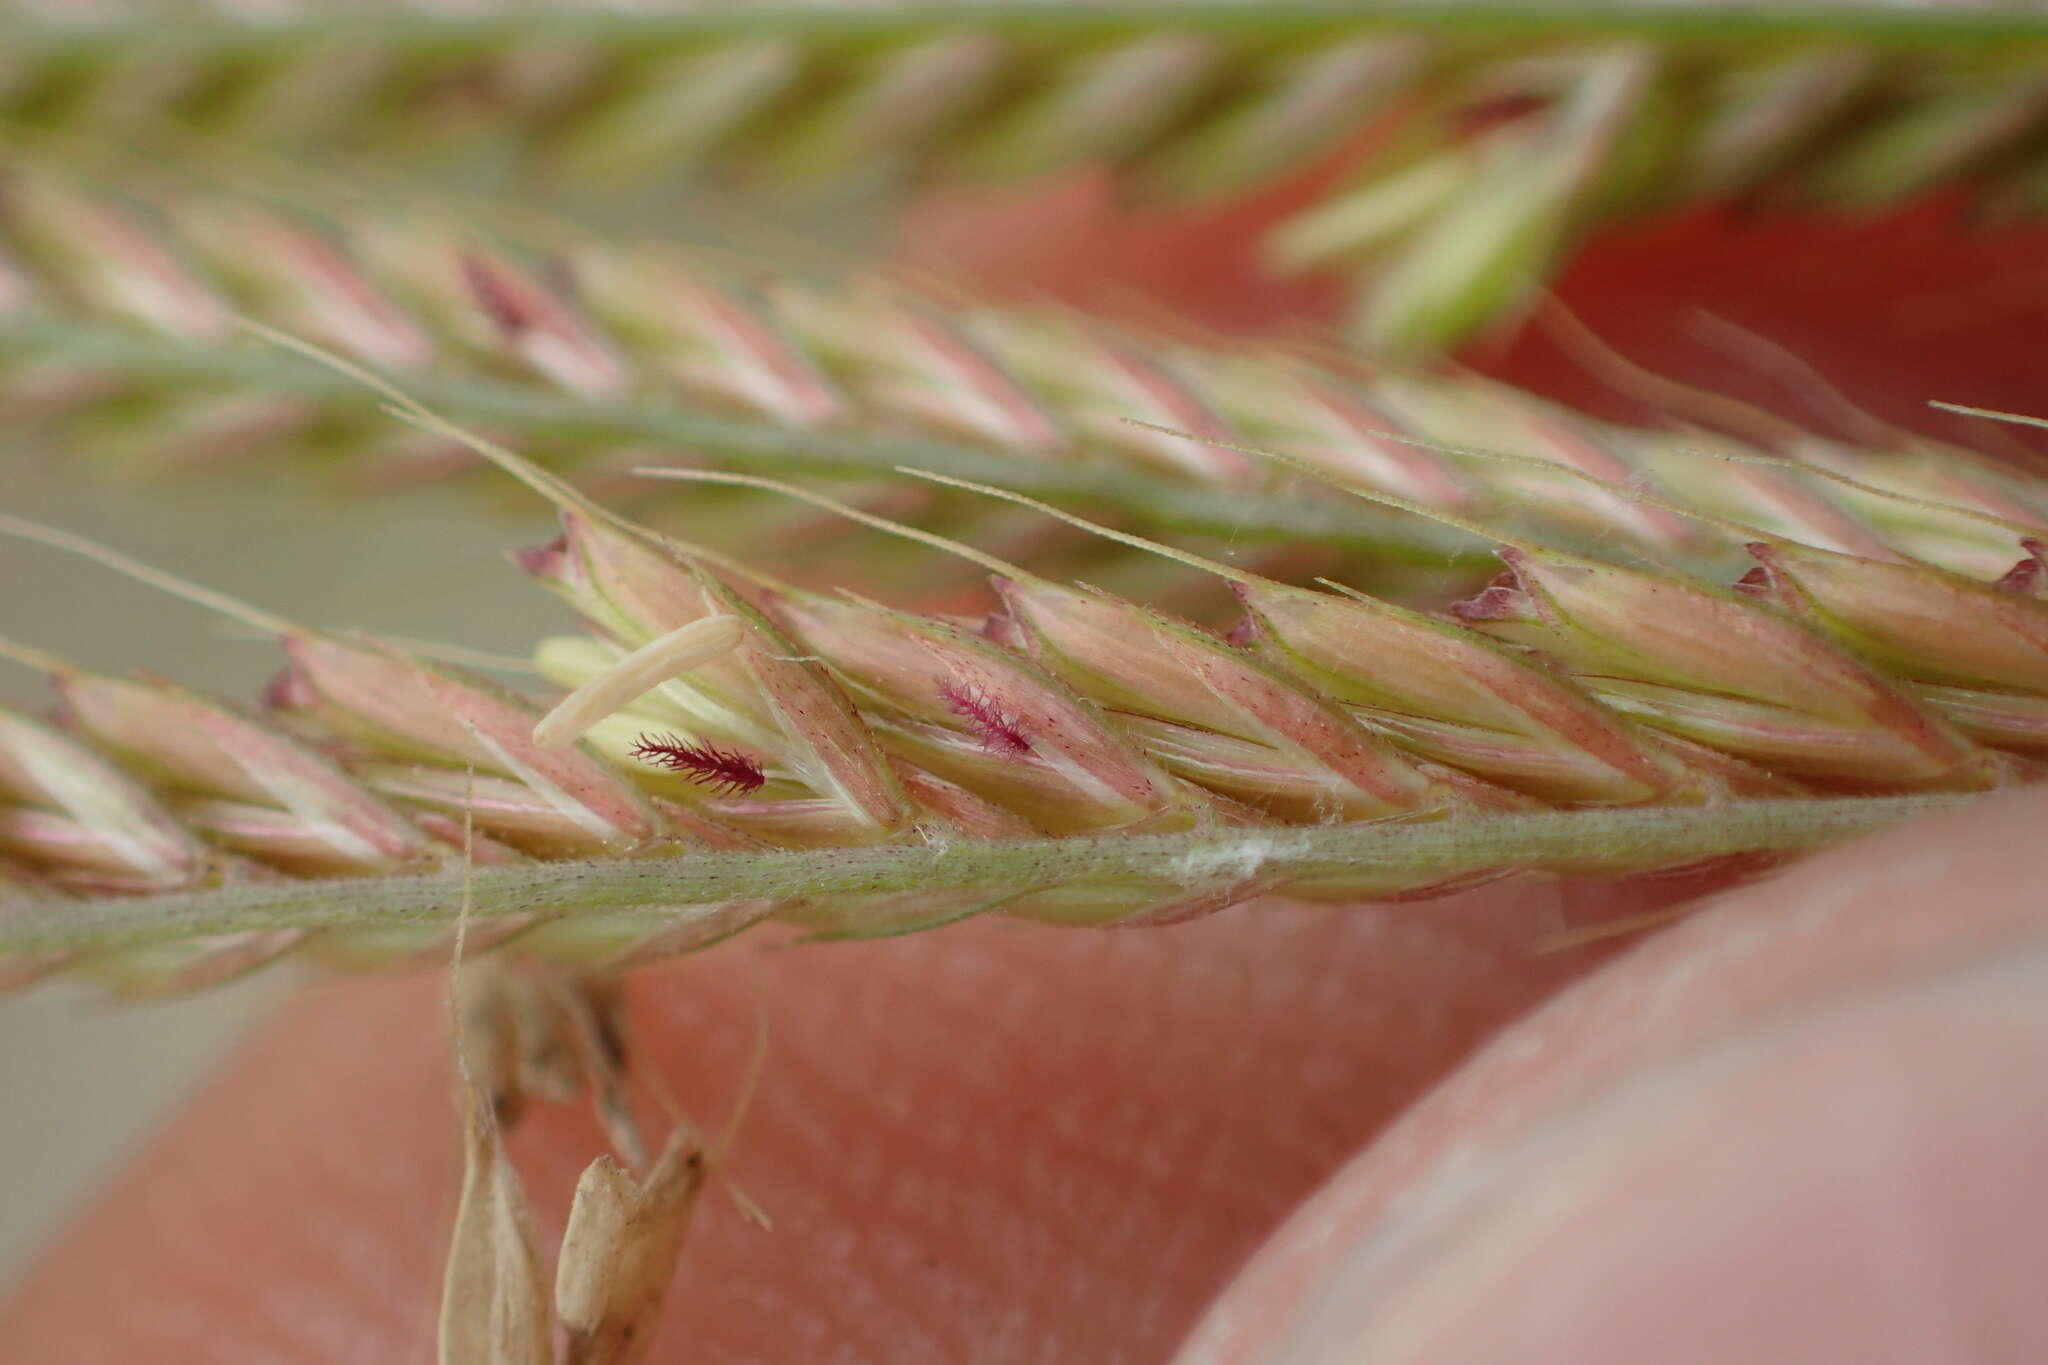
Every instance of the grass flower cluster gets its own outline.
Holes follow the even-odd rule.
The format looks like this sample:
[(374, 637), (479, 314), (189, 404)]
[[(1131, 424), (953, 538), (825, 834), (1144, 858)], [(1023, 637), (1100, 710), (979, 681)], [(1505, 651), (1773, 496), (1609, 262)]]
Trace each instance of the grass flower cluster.
[[(1168, 924), (1271, 893), (1327, 899), (1429, 895), (1518, 872), (1623, 873), (1803, 847), (2027, 776), (2048, 750), (2048, 600), (2026, 528), (1978, 515), (2012, 540), (2009, 572), (1974, 578), (1898, 554), (1861, 555), (1706, 517), (1699, 527), (1744, 538), (1755, 568), (1733, 584), (1497, 537), (1504, 573), (1476, 595), (1433, 614), (1344, 588), (1305, 589), (1104, 528), (998, 489), (971, 487), (1169, 558), (1234, 595), (1243, 617), (1223, 634), (773, 481), (712, 471), (647, 470), (650, 475), (754, 483), (975, 562), (992, 573), (997, 607), (983, 617), (921, 613), (784, 583), (734, 558), (640, 529), (513, 453), (469, 435), (387, 388), (394, 410), (440, 438), (465, 442), (557, 504), (563, 536), (515, 560), (586, 619), (590, 635), (539, 640), (532, 667), (569, 696), (506, 687), (389, 641), (317, 631), (156, 574), (109, 551), (25, 524), (6, 528), (88, 556), (229, 613), (278, 640), (287, 663), (256, 712), (195, 696), (165, 681), (99, 678), (15, 644), (10, 654), (49, 673), (62, 701), (60, 725), (10, 713), (0, 734), (0, 844), (34, 903), (0, 920), (0, 947), (16, 979), (76, 967), (136, 990), (189, 988), (298, 948), (356, 965), (444, 951), (458, 905), (452, 862), (472, 850), (473, 947), (503, 941), (592, 970), (699, 947), (771, 918), (827, 935), (886, 935), (992, 912), (1072, 924)], [(1630, 507), (1685, 513), (1581, 472), (1577, 477)]]

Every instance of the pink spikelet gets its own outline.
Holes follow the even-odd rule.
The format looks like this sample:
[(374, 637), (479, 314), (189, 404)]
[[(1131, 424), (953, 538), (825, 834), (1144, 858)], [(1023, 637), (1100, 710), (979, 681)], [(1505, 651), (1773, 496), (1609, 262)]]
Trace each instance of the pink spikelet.
[(1030, 737), (1020, 721), (1006, 712), (978, 685), (958, 685), (950, 682), (941, 685), (940, 694), (949, 710), (968, 722), (984, 746), (991, 752), (1009, 756), (1022, 756), (1031, 752)]
[(759, 763), (745, 755), (708, 744), (686, 744), (673, 734), (642, 734), (629, 752), (634, 758), (691, 776), (702, 785), (729, 795), (749, 794), (761, 788), (767, 779)]

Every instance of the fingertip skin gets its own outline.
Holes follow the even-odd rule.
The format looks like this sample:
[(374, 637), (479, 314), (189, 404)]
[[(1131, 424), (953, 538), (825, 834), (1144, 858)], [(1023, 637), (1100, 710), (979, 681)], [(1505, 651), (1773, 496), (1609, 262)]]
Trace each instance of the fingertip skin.
[[(1679, 1074), (1707, 1074), (1705, 1058), (1747, 1057), (1746, 1084), (1764, 1089), (1696, 1121), (1762, 1162), (1757, 1133), (1774, 1122), (1786, 1153), (1804, 1143), (1819, 1173), (1845, 1158), (1802, 1126), (1828, 1137), (1818, 1096), (1834, 1093), (1843, 1106), (1887, 1066), (1896, 1133), (1925, 1135), (1944, 1103), (1984, 1116), (1975, 1131), (2048, 1137), (2036, 1110), (1995, 1103), (2012, 1081), (1945, 1098), (1937, 1079), (1986, 1075), (1985, 1051), (2034, 1047), (2024, 1026), (1960, 1032), (1948, 1053), (1918, 1052), (1925, 1103), (1905, 1104), (1918, 1082), (1905, 1077), (1902, 1044), (1913, 1035), (1882, 1012), (2016, 960), (2048, 960), (2048, 855), (2035, 834), (2048, 814), (2048, 788), (2031, 788), (1811, 859), (1764, 883), (1729, 892), (1714, 905), (1573, 985), (1506, 1031), (1445, 1080), (1305, 1204), (1245, 1268), (1182, 1348), (1181, 1365), (1243, 1365), (1317, 1361), (1552, 1359), (1548, 1356), (1443, 1353), (1452, 1337), (1480, 1339), (1478, 1299), (1470, 1322), (1386, 1331), (1402, 1344), (1365, 1349), (1371, 1318), (1359, 1305), (1386, 1301), (1390, 1290), (1363, 1286), (1361, 1265), (1402, 1279), (1406, 1299), (1446, 1294), (1464, 1303), (1468, 1287), (1444, 1285), (1471, 1274), (1485, 1243), (1490, 1276), (1527, 1285), (1540, 1268), (1575, 1264), (1589, 1245), (1547, 1225), (1510, 1251), (1508, 1221), (1433, 1223), (1417, 1211), (1476, 1196), (1530, 1144), (1547, 1143), (1548, 1162), (1516, 1167), (1522, 1184), (1501, 1208), (1554, 1198), (1575, 1143), (1636, 1142), (1628, 1124), (1652, 1125), (1646, 1111), (1595, 1125), (1630, 1093), (1671, 1091)], [(1784, 1063), (1792, 1034), (1845, 1010), (1878, 1011), (1828, 1062)], [(1706, 1188), (1712, 1142), (1692, 1151), (1697, 1170), (1658, 1148), (1635, 1154), (1674, 1201)], [(1667, 1236), (1682, 1244), (1711, 1202), (1666, 1214)], [(1589, 1181), (1584, 1203), (1620, 1208), (1598, 1192), (1628, 1164), (1619, 1156)], [(1758, 1238), (1749, 1258), (1764, 1267), (1776, 1224), (1767, 1216), (1740, 1229)], [(1752, 1186), (1737, 1198), (1779, 1205), (1796, 1193)], [(1654, 1262), (1646, 1233), (1620, 1261)], [(1502, 1327), (1485, 1350), (1505, 1350)]]
[[(730, 1172), (776, 1221), (767, 1234), (743, 1222), (713, 1181), (689, 1237), (653, 1360), (976, 1362), (1163, 1359), (1241, 1258), (1338, 1162), (1499, 1024), (1615, 950), (1611, 944), (1552, 955), (1531, 951), (1544, 926), (1624, 915), (1684, 894), (1682, 884), (1496, 887), (1425, 907), (1250, 908), (1167, 931), (1079, 931), (988, 921), (896, 940), (790, 948), (759, 934), (629, 979), (637, 1057), (713, 1132), (734, 1099), (754, 1046), (757, 1003), (769, 1021), (766, 1069)], [(0, 1317), (10, 1357), (42, 1362), (266, 1360), (323, 1365), (430, 1359), (440, 1265), (455, 1207), (459, 1161), (441, 976), (320, 983), (286, 1003), (28, 1275)], [(584, 1111), (543, 1105), (524, 1118), (509, 1142), (549, 1249), (559, 1238), (569, 1190), (603, 1143)]]
[[(1431, 1259), (1423, 1273), (1467, 1297), (1446, 1296), (1442, 1316), (1404, 1343), (1366, 1344), (1374, 1336), (1339, 1328), (1346, 1362), (1550, 1365), (1713, 1365), (1732, 1360), (1914, 1365), (1937, 1361), (2024, 1365), (2048, 1359), (2048, 1308), (2040, 1296), (2040, 1229), (2048, 1220), (2048, 1184), (2038, 1169), (2048, 1137), (2048, 1091), (2020, 1079), (2048, 1073), (2048, 934), (2027, 950), (1818, 1006), (1627, 1084), (1517, 1153), (1523, 1176), (1492, 1183), (1509, 1204), (1468, 1203), (1462, 1215), (1488, 1224), (1480, 1240), (1528, 1249), (1455, 1269)], [(1542, 1202), (1515, 1194), (1535, 1177), (1552, 1184)]]

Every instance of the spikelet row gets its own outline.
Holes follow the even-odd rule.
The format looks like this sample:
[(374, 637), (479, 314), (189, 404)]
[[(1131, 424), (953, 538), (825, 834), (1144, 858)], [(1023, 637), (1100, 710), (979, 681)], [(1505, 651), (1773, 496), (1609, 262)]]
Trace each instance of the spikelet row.
[[(1953, 447), (1902, 435), (1882, 449), (1852, 447), (1750, 416), (1759, 444), (1694, 429), (1640, 430), (1605, 424), (1479, 378), (1370, 367), (1345, 354), (1301, 354), (1150, 337), (1056, 310), (967, 304), (877, 279), (826, 286), (783, 274), (737, 274), (713, 261), (663, 246), (566, 238), (544, 253), (487, 241), (427, 209), (364, 220), (304, 213), (138, 176), (130, 195), (90, 194), (63, 177), (23, 171), (0, 183), (0, 408), (19, 418), (74, 412), (95, 425), (94, 442), (172, 464), (222, 461), (284, 444), (353, 450), (366, 479), (423, 478), (475, 459), (460, 443), (415, 431), (399, 436), (331, 371), (283, 362), (233, 325), (238, 312), (308, 336), (417, 385), (445, 410), (500, 430), (574, 432), (576, 476), (611, 493), (649, 485), (615, 476), (650, 455), (769, 472), (803, 469), (886, 479), (902, 463), (1112, 509), (1123, 519), (1305, 545), (1443, 557), (1457, 546), (1427, 522), (1338, 508), (1291, 471), (1228, 447), (1246, 441), (1282, 446), (1346, 483), (1558, 541), (1633, 545), (1674, 564), (1713, 554), (1726, 538), (1603, 485), (1613, 484), (1820, 546), (1880, 559), (1906, 553), (1965, 573), (1996, 576), (2016, 553), (2008, 529), (1933, 503), (2036, 525), (2048, 517), (2042, 490)], [(1530, 457), (1509, 466), (1444, 447), (1508, 450)], [(1134, 417), (1210, 439), (1195, 442), (1130, 423)]]
[[(813, 593), (622, 521), (520, 459), (479, 444), (562, 508), (562, 538), (516, 559), (582, 615), (592, 634), (540, 642), (534, 666), (576, 698), (545, 721), (538, 701), (384, 641), (317, 631), (180, 586), (277, 638), (288, 664), (254, 713), (160, 683), (98, 677), (13, 645), (12, 656), (48, 671), (62, 700), (57, 722), (0, 716), (0, 845), (31, 908), (0, 918), (0, 951), (18, 980), (70, 963), (137, 989), (190, 987), (307, 944), (343, 963), (378, 963), (442, 947), (454, 907), (448, 867), (470, 846), (482, 915), (472, 943), (503, 940), (603, 967), (699, 946), (769, 917), (843, 935), (899, 932), (989, 911), (1076, 924), (1170, 923), (1269, 893), (1343, 899), (1430, 894), (1517, 871), (1628, 871), (1804, 843), (1866, 826), (1889, 794), (1972, 794), (2033, 773), (2048, 750), (2048, 606), (2039, 541), (1996, 583), (1897, 558), (1866, 558), (1758, 532), (1754, 571), (1732, 587), (1510, 540), (1495, 584), (1438, 615), (1346, 591), (1307, 590), (1156, 546), (1235, 594), (1244, 616), (1223, 636), (1098, 590), (1058, 582), (940, 540), (992, 571), (999, 607), (979, 620), (906, 612), (848, 594)], [(321, 897), (364, 887), (387, 917), (321, 916)], [(1451, 861), (1396, 856), (1418, 839), (1467, 846)], [(1648, 812), (1667, 834), (1654, 848), (1627, 839), (1629, 818)], [(92, 924), (126, 926), (129, 946), (94, 946)], [(1500, 831), (1549, 831), (1517, 853)], [(448, 437), (461, 434), (418, 408), (413, 420)], [(841, 507), (886, 531), (920, 534)]]
[(1866, 209), (1942, 183), (1976, 182), (1997, 210), (2038, 212), (2048, 180), (2039, 152), (2048, 99), (2038, 76), (2048, 32), (2022, 5), (1824, 5), (1759, 26), (1744, 7), (1699, 3), (1588, 14), (1583, 6), (1167, 4), (1131, 16), (1094, 4), (677, 5), (636, 8), (394, 6), (371, 12), (313, 4), (228, 5), (182, 22), (172, 51), (147, 6), (15, 4), (0, 10), (0, 118), (124, 139), (168, 124), (243, 143), (421, 169), (508, 161), (522, 193), (648, 200), (705, 175), (754, 188), (1030, 178), (1075, 165), (1118, 165), (1134, 185), (1164, 196), (1214, 195), (1286, 173), (1351, 143), (1358, 168), (1351, 182), (1277, 229), (1268, 249), (1282, 266), (1359, 265), (1366, 281), (1355, 313), (1360, 336), (1385, 351), (1431, 351), (1519, 308), (1587, 222), (1662, 204), (1735, 196)]

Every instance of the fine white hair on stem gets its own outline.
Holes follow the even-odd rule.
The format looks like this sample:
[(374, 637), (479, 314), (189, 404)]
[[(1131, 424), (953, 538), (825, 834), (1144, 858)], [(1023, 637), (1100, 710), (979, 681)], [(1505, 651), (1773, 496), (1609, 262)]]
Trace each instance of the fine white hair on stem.
[(544, 747), (562, 747), (576, 742), (594, 725), (671, 679), (731, 653), (745, 638), (745, 627), (734, 615), (716, 615), (690, 622), (639, 647), (602, 673), (573, 690), (533, 727), (533, 742)]

